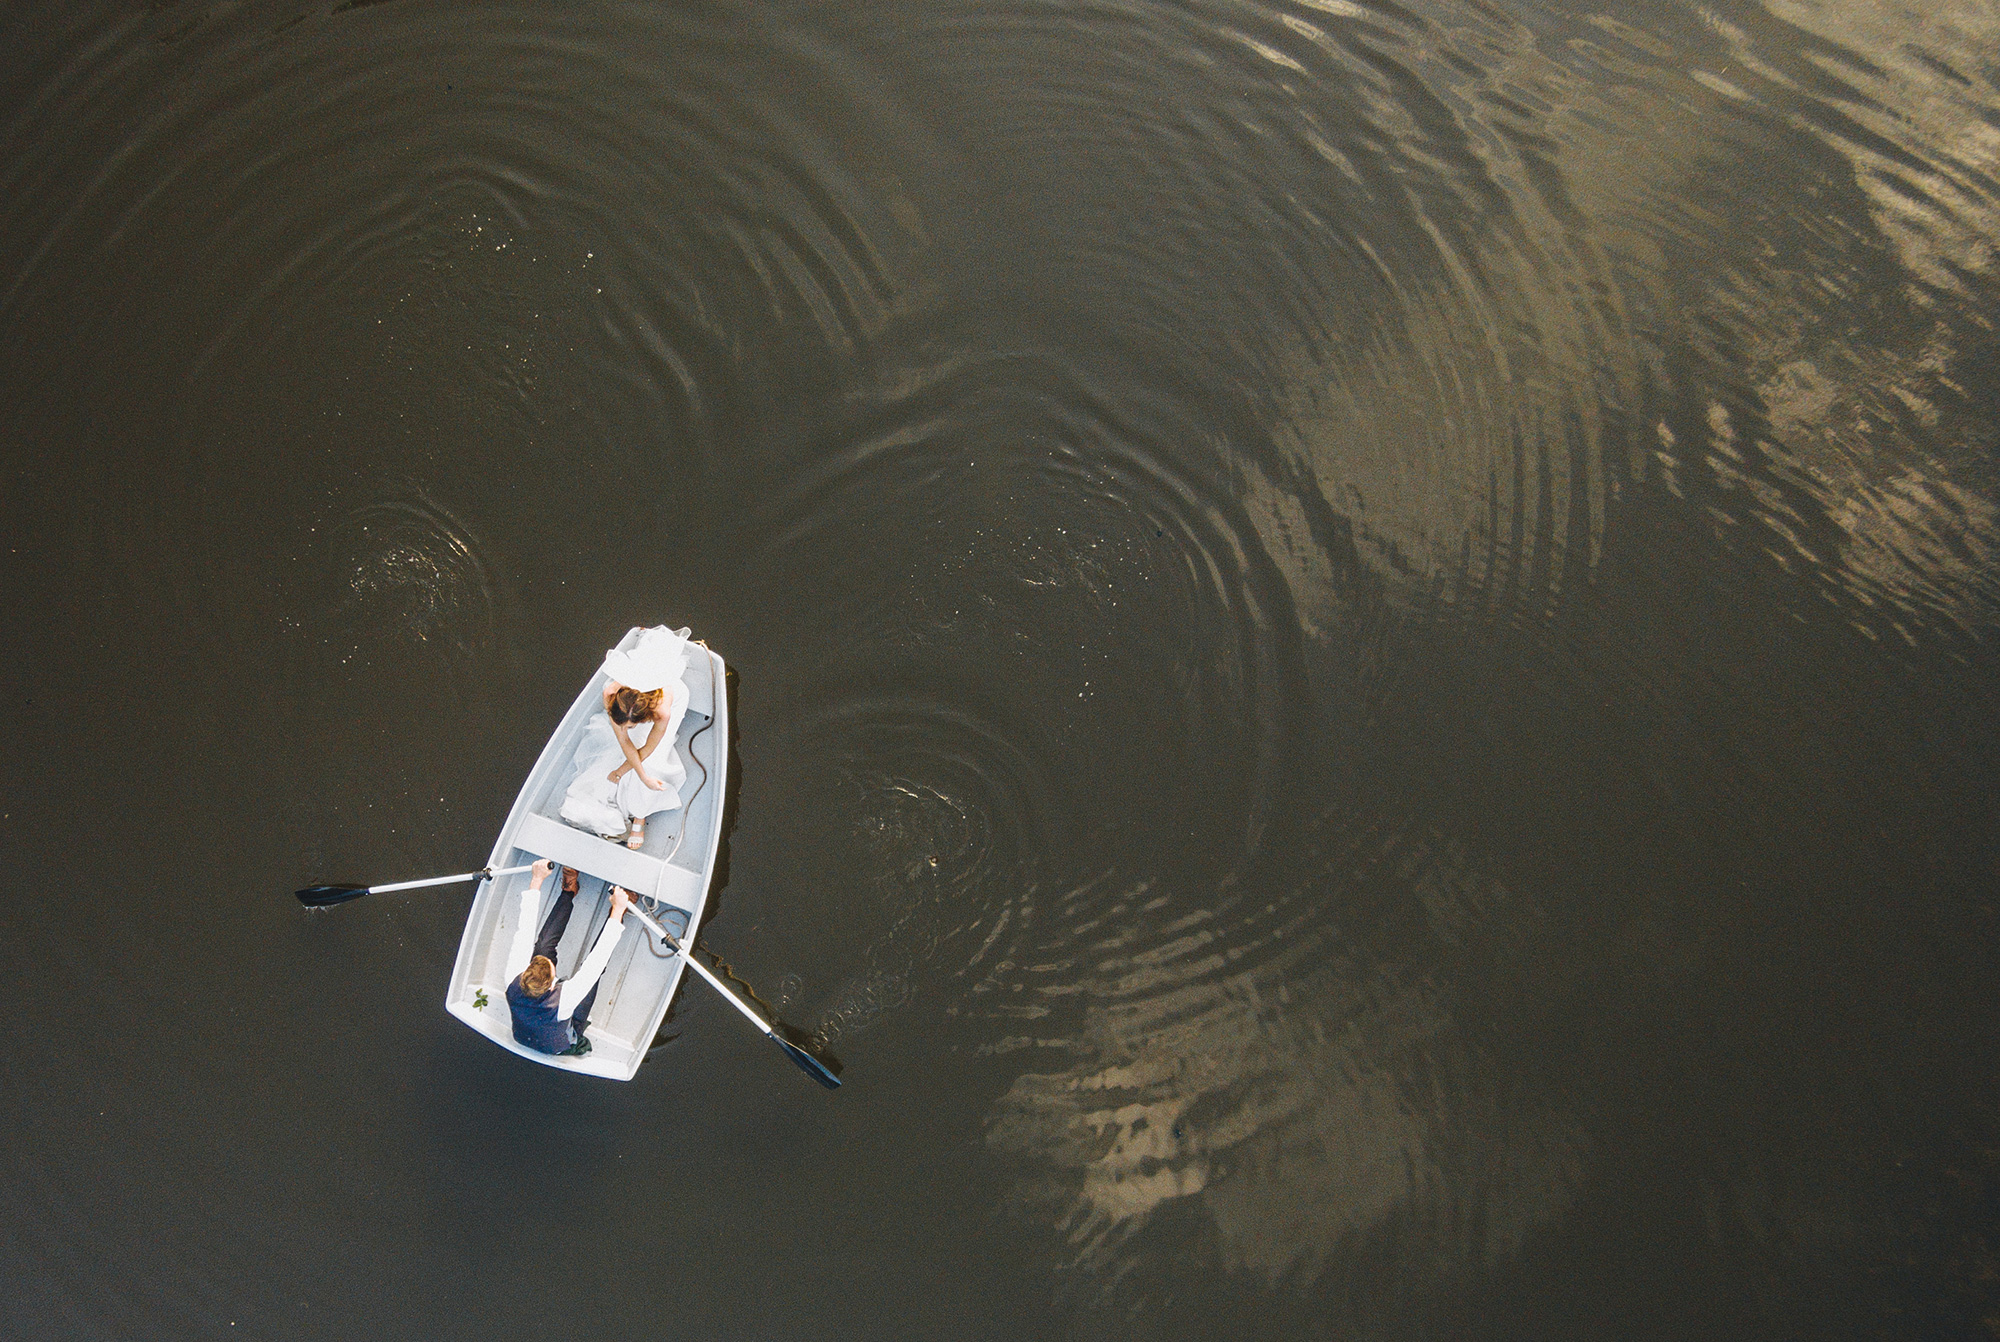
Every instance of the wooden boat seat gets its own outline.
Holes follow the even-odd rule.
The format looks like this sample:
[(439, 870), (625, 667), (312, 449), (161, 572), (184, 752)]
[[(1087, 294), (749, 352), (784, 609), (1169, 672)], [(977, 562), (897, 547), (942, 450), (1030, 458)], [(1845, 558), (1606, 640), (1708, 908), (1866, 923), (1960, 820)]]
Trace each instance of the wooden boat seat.
[(515, 848), (534, 857), (542, 857), (626, 888), (636, 895), (649, 896), (684, 910), (693, 910), (701, 898), (705, 881), (699, 874), (588, 833), (542, 815), (532, 813), (523, 817), (514, 837)]

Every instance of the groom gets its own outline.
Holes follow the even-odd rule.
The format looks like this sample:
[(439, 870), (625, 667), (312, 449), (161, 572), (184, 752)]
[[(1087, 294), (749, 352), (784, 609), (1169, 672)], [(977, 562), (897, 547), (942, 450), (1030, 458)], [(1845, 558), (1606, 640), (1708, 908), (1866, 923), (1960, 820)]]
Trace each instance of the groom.
[(582, 964), (568, 980), (557, 982), (554, 963), (558, 946), (569, 921), (578, 887), (577, 871), (564, 869), (561, 894), (531, 944), (534, 911), (539, 908), (542, 884), (555, 865), (544, 858), (533, 863), (531, 883), (522, 891), (514, 938), (505, 966), (510, 980), (505, 992), (512, 1018), (514, 1038), (518, 1043), (546, 1054), (582, 1056), (592, 1051), (585, 1032), (599, 979), (623, 935), (623, 916), (631, 896), (622, 887), (612, 886), (610, 918)]

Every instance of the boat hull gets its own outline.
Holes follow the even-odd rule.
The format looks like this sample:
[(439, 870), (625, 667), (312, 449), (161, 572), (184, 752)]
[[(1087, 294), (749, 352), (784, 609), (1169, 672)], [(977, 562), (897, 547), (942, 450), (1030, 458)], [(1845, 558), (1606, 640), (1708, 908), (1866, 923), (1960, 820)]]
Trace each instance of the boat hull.
[[(683, 807), (650, 818), (646, 845), (639, 852), (566, 825), (558, 814), (588, 717), (600, 710), (606, 677), (600, 668), (584, 688), (537, 759), (501, 830), (487, 865), (497, 870), (546, 857), (583, 873), (572, 916), (557, 955), (559, 976), (574, 970), (608, 916), (608, 886), (614, 882), (649, 900), (645, 906), (671, 930), (690, 939), (700, 925), (719, 851), (727, 777), (729, 724), (724, 660), (700, 643), (688, 644), (690, 702), (675, 743), (687, 768)], [(629, 1081), (643, 1062), (683, 975), (684, 962), (632, 919), (602, 977), (587, 1033), (593, 1048), (584, 1056), (545, 1055), (515, 1042), (505, 997), (504, 958), (515, 931), (521, 889), (532, 879), (524, 873), (481, 882), (470, 908), (445, 1003), (450, 1014), (509, 1051), (540, 1064), (589, 1075)], [(539, 922), (557, 893), (552, 881), (531, 916)], [(635, 627), (617, 646), (629, 650), (643, 631)]]

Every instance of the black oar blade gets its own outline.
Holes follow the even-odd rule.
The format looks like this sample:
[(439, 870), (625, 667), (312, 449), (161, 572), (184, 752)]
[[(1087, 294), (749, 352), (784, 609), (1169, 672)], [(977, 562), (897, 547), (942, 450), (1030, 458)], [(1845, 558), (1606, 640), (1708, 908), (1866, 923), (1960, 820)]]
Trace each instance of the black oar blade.
[(837, 1089), (842, 1084), (837, 1076), (810, 1054), (773, 1033), (771, 1036), (798, 1066), (822, 1086), (828, 1089)]
[(329, 885), (315, 885), (296, 891), (297, 898), (306, 907), (324, 907), (348, 901), (370, 893), (368, 887)]

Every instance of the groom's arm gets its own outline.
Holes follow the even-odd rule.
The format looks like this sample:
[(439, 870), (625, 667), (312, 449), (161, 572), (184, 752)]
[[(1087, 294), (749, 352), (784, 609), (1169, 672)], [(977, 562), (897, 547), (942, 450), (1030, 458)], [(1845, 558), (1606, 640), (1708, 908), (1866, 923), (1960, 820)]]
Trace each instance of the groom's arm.
[(624, 909), (629, 898), (623, 890), (614, 888), (612, 916), (600, 933), (596, 944), (571, 978), (563, 982), (558, 1004), (557, 1020), (568, 1020), (575, 1009), (593, 989), (622, 938)]
[(553, 868), (553, 863), (545, 858), (534, 863), (532, 881), (521, 892), (516, 918), (516, 926), (507, 957), (503, 964), (503, 989), (525, 970), (531, 958), (538, 927), (542, 882)]

